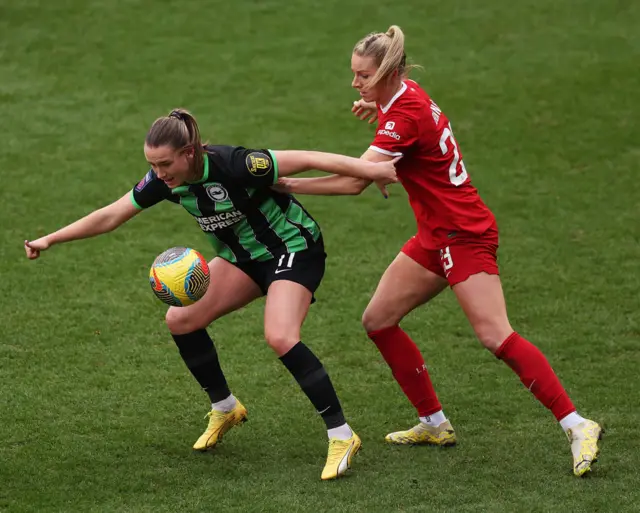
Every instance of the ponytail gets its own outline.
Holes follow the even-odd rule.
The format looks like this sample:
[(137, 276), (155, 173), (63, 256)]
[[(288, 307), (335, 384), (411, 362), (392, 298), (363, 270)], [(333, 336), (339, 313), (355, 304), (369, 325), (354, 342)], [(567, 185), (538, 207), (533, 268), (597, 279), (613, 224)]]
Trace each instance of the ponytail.
[(412, 65), (406, 66), (406, 56), (404, 48), (405, 37), (401, 28), (396, 25), (391, 25), (386, 33), (372, 33), (359, 41), (354, 48), (353, 53), (362, 57), (369, 57), (373, 58), (375, 63), (378, 68), (375, 74), (367, 84), (367, 88), (371, 88), (392, 76), (396, 70), (399, 76), (403, 79), (407, 77), (410, 70), (416, 67)]

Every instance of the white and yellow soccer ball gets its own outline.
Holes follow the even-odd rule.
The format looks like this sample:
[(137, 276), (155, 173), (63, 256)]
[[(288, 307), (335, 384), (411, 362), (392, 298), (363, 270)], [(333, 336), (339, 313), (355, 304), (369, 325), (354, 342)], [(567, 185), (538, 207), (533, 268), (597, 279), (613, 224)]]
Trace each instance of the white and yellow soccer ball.
[(151, 267), (149, 277), (152, 289), (156, 296), (165, 303), (172, 306), (187, 306), (194, 303), (203, 297), (207, 290), (210, 282), (210, 274), (207, 262), (203, 256), (196, 250), (184, 247), (174, 247), (163, 252), (155, 259)]

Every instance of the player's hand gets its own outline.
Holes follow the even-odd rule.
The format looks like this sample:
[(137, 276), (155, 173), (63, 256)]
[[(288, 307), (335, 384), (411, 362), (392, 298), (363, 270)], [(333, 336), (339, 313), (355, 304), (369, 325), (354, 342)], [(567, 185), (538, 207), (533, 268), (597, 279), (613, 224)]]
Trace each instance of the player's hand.
[(399, 156), (389, 161), (385, 161), (377, 163), (375, 165), (384, 164), (387, 166), (384, 169), (388, 170), (389, 166), (393, 166), (393, 176), (389, 175), (374, 180), (375, 185), (379, 190), (386, 200), (389, 196), (389, 192), (387, 188), (387, 185), (398, 182), (398, 180), (395, 169), (395, 165), (403, 156)]
[(374, 183), (381, 193), (386, 200), (389, 196), (389, 192), (385, 184), (377, 181), (374, 182)]
[(372, 163), (371, 164), (372, 174), (371, 179), (380, 185), (386, 185), (398, 182), (398, 178), (396, 173), (395, 164), (400, 160), (401, 156), (400, 156), (390, 160)]
[(47, 240), (45, 236), (41, 238), (33, 241), (24, 240), (24, 245), (27, 257), (32, 260), (36, 259), (40, 256), (40, 252), (45, 250), (49, 248), (50, 244)]
[(282, 177), (277, 179), (277, 182), (270, 188), (278, 192), (286, 194), (292, 193), (292, 186), (291, 179), (284, 177)]
[(371, 124), (375, 123), (377, 119), (377, 108), (375, 102), (367, 102), (361, 99), (353, 102), (352, 111), (356, 117), (363, 121), (368, 119), (368, 123)]

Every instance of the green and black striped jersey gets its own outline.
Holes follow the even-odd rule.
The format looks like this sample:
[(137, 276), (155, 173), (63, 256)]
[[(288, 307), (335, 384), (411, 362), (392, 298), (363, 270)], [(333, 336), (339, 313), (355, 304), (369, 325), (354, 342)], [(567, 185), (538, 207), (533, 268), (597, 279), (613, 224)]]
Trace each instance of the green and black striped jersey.
[(240, 147), (211, 145), (205, 147), (204, 172), (201, 180), (171, 189), (150, 170), (131, 191), (131, 201), (139, 209), (150, 207), (164, 200), (180, 204), (194, 217), (220, 257), (234, 263), (242, 263), (250, 261), (266, 261), (284, 253), (292, 253), (306, 249), (319, 240), (321, 233), (319, 225), (292, 195), (278, 193), (270, 188), (278, 179), (277, 161), (270, 150), (251, 150)]

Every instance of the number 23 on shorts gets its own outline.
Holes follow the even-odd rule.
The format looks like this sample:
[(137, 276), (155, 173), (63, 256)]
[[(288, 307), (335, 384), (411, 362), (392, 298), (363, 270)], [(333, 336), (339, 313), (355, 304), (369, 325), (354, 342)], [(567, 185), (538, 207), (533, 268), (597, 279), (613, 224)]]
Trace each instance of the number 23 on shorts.
[(450, 250), (450, 247), (447, 246), (446, 248), (440, 250), (440, 255), (442, 266), (446, 276), (448, 277), (450, 271), (454, 264)]

